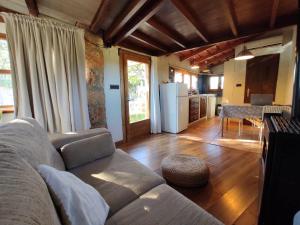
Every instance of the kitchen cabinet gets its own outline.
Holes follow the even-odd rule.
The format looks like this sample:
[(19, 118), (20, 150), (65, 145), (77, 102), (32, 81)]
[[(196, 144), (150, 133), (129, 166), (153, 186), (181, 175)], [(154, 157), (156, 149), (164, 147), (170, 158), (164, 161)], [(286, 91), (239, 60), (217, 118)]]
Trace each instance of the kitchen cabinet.
[(198, 120), (199, 118), (199, 97), (197, 96), (193, 97), (190, 97), (189, 100), (189, 123), (191, 123)]
[(211, 118), (215, 116), (216, 98), (216, 96), (212, 94), (200, 94), (198, 95), (193, 95), (189, 96), (189, 123), (191, 123), (201, 120), (199, 119), (204, 119)]
[(203, 118), (207, 116), (207, 96), (200, 96), (200, 118)]

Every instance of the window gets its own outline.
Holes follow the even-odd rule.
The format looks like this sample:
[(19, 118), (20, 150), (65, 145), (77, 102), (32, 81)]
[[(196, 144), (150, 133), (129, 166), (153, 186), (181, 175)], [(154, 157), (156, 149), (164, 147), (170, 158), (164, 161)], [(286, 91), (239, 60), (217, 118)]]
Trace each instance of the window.
[(175, 75), (174, 82), (182, 83), (183, 81), (183, 77), (181, 72), (179, 72), (175, 71)]
[(198, 89), (198, 80), (197, 76), (193, 75), (192, 78), (191, 84), (191, 88), (194, 90)]
[(184, 83), (187, 84), (189, 90), (191, 87), (191, 76), (188, 74), (184, 74)]
[(224, 76), (222, 76), (221, 79), (221, 89), (225, 88), (224, 87)]
[(198, 89), (198, 79), (197, 75), (194, 74), (189, 72), (189, 71), (181, 69), (177, 69), (172, 67), (170, 67), (169, 70), (174, 70), (174, 74), (173, 76), (174, 78), (174, 82), (183, 83), (187, 84), (189, 90), (190, 89), (194, 89), (194, 90)]
[(9, 55), (8, 49), (8, 45), (5, 34), (0, 34), (0, 108), (3, 112), (8, 111), (13, 111), (14, 102), (13, 99), (12, 78), (11, 75)]
[(219, 77), (210, 77), (210, 89), (213, 90), (217, 90), (219, 86)]
[(212, 91), (219, 91), (223, 89), (224, 85), (224, 76), (211, 76), (209, 79), (209, 89)]

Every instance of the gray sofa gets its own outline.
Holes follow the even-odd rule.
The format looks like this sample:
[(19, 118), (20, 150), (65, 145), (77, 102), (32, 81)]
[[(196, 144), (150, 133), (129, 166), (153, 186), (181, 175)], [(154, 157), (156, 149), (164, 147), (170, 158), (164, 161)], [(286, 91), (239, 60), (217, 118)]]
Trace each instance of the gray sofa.
[[(115, 149), (109, 132), (105, 129), (96, 129), (75, 134), (61, 135), (51, 135), (50, 140), (46, 133), (34, 119), (17, 119), (0, 127), (0, 224), (11, 225), (31, 224), (38, 225), (61, 225), (59, 215), (54, 206), (46, 185), (35, 169), (40, 164), (46, 164), (61, 170), (67, 170), (98, 190), (110, 207), (110, 210), (106, 225), (152, 225), (156, 224), (185, 225), (221, 225), (222, 223), (201, 208), (170, 187), (166, 185), (164, 179), (141, 164), (119, 149)], [(93, 146), (96, 135), (103, 137), (103, 144), (99, 145), (98, 153), (89, 151), (89, 143)], [(62, 149), (71, 142), (75, 146), (67, 153), (59, 153), (56, 149)], [(74, 160), (70, 155), (74, 151)], [(113, 146), (113, 150), (107, 150)]]

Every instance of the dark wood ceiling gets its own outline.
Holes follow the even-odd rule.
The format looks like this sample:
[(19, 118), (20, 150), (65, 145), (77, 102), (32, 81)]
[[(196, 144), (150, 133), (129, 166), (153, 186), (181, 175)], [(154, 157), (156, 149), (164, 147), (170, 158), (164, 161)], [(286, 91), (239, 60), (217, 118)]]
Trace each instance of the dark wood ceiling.
[[(258, 35), (268, 31), (297, 23), (297, 17), (299, 13), (299, 9), (298, 0), (99, 0), (99, 7), (92, 21), (85, 26), (92, 31), (102, 36), (106, 46), (117, 45), (152, 55), (157, 56), (165, 55), (173, 53), (177, 54), (181, 60), (189, 60), (191, 64), (197, 64), (201, 66), (214, 66), (234, 56), (234, 47)], [(30, 14), (36, 16), (39, 14), (39, 4), (46, 4), (47, 0), (24, 0), (28, 8)]]
[[(192, 64), (196, 64), (202, 66), (214, 66), (234, 56), (234, 47), (246, 41), (250, 40), (254, 36), (270, 30), (294, 24), (296, 24), (298, 12), (298, 0), (188, 0), (184, 1), (180, 0), (134, 0), (130, 1), (126, 0), (119, 1), (103, 0), (98, 11), (102, 16), (101, 20), (94, 20), (94, 24), (99, 25), (92, 31), (103, 35), (106, 46), (117, 45), (157, 56), (173, 53), (177, 54), (181, 60), (189, 60)], [(114, 8), (110, 6), (119, 4), (124, 6)], [(114, 29), (114, 33), (110, 32)]]

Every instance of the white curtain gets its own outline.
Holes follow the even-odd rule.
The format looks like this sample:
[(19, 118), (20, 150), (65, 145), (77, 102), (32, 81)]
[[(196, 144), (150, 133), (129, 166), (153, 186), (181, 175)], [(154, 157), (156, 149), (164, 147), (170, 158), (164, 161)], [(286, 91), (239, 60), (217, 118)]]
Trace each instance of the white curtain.
[(151, 94), (150, 98), (151, 110), (151, 116), (150, 114), (151, 120), (151, 133), (157, 134), (155, 133), (161, 133), (161, 114), (160, 109), (159, 90), (158, 71), (158, 66), (157, 57), (152, 57), (151, 62)]
[(75, 27), (60, 23), (54, 20), (14, 14), (1, 13), (6, 24), (6, 29), (11, 61), (12, 72), (15, 103), (15, 113), (17, 117), (33, 117), (46, 129), (50, 132), (63, 132), (76, 131), (90, 128), (90, 123), (88, 110), (86, 80), (85, 79), (85, 58), (84, 31)]

